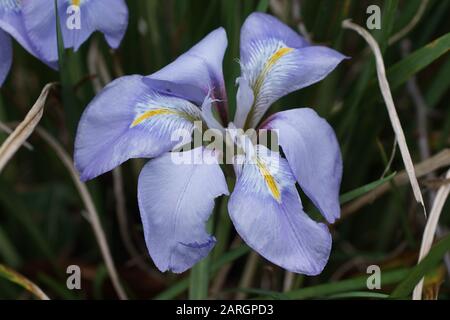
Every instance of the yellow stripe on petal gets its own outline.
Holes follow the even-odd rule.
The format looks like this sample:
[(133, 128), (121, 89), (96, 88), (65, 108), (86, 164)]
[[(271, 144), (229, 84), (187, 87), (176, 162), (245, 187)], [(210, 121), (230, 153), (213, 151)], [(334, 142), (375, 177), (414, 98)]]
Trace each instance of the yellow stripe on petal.
[(294, 50), (295, 49), (287, 47), (283, 47), (279, 49), (268, 59), (265, 69), (266, 68), (270, 68), (280, 59), (287, 54)]
[[(283, 47), (279, 49), (273, 54), (272, 54), (265, 64), (254, 85), (254, 89), (255, 97), (258, 95), (261, 88), (267, 75), (272, 68), (276, 63), (278, 61), (284, 56), (289, 53), (293, 51), (295, 49), (288, 47)], [(255, 102), (256, 104), (256, 100), (255, 98)]]
[(80, 1), (82, 0), (72, 0), (72, 5), (79, 6), (80, 5)]
[(273, 176), (267, 168), (265, 164), (259, 160), (258, 159), (256, 163), (260, 172), (264, 179), (266, 184), (272, 195), (277, 201), (280, 201), (281, 197), (281, 193), (277, 183)]
[(178, 114), (178, 112), (173, 110), (161, 108), (162, 109), (153, 109), (145, 112), (136, 118), (132, 123), (130, 127), (133, 127), (152, 117), (156, 116), (161, 115)]

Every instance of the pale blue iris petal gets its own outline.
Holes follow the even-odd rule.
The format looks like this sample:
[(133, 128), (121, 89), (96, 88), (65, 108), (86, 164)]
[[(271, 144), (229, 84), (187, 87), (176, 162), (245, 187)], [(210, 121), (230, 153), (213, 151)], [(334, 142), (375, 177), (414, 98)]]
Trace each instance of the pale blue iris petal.
[(293, 48), (301, 48), (311, 45), (303, 37), (276, 18), (267, 14), (256, 12), (248, 16), (241, 29), (240, 42), (240, 51), (241, 63), (247, 64), (251, 58), (249, 54), (253, 49), (254, 43), (264, 40), (271, 39), (276, 39), (286, 44), (286, 46)]
[[(255, 98), (251, 113), (250, 126), (255, 127), (272, 104), (280, 98), (292, 92), (313, 84), (325, 78), (345, 57), (338, 52), (328, 48), (319, 46), (311, 46), (292, 30), (275, 18), (259, 13), (250, 16), (245, 23), (241, 31), (241, 77), (245, 78), (253, 89)], [(267, 25), (256, 32), (252, 29), (256, 25)]]
[(21, 7), (21, 5), (18, 0), (2, 0), (0, 3), (0, 29), (6, 32), (12, 37), (26, 50), (31, 54), (52, 68), (57, 70), (57, 64), (56, 60), (48, 60), (40, 54), (32, 44), (29, 38), (24, 25)]
[(173, 154), (167, 154), (150, 161), (143, 169), (139, 178), (138, 195), (139, 205), (146, 243), (151, 257), (159, 270), (164, 271), (169, 270), (178, 273), (185, 271), (207, 255), (215, 244), (215, 238), (205, 231), (205, 225), (214, 208), (214, 199), (223, 194), (228, 194), (227, 185), (223, 174), (212, 151), (200, 148), (184, 152), (183, 157), (193, 161), (183, 164), (175, 164), (172, 158)]
[(0, 87), (1, 87), (7, 76), (10, 70), (12, 62), (12, 42), (10, 36), (1, 30), (0, 31)]
[[(76, 2), (65, 0), (58, 0), (58, 9), (64, 44), (65, 48), (72, 48), (76, 51), (89, 37), (93, 32), (98, 31), (103, 33), (107, 41), (112, 48), (117, 48), (121, 41), (125, 33), (128, 23), (128, 9), (124, 0), (80, 0), (79, 13), (67, 9)], [(56, 61), (58, 57), (56, 30), (56, 17), (53, 2), (49, 5), (49, 0), (23, 0), (22, 7), (24, 23), (31, 42), (41, 56), (48, 61)], [(75, 15), (80, 19), (74, 19)]]
[(275, 113), (262, 127), (268, 129), (278, 129), (279, 141), (291, 168), (300, 186), (305, 193), (314, 203), (328, 222), (333, 223), (340, 215), (339, 193), (343, 167), (339, 144), (331, 126), (313, 110), (308, 108), (301, 108)]
[(295, 180), (286, 161), (280, 157), (278, 153), (267, 151), (265, 157), (261, 152), (261, 147), (258, 147), (258, 154), (276, 183), (279, 193), (279, 198), (275, 197), (273, 192), (268, 188), (267, 181), (261, 173), (260, 167), (256, 164), (246, 163), (243, 166), (228, 204), (230, 215), (234, 225), (239, 234), (247, 244), (269, 261), (289, 271), (309, 275), (317, 275), (322, 271), (328, 260), (331, 248), (331, 236), (327, 228), (324, 224), (316, 222), (309, 218), (303, 210), (299, 195), (295, 187)]
[(207, 95), (210, 95), (212, 99), (218, 100), (216, 104), (219, 108), (219, 112), (223, 121), (225, 121), (227, 116), (226, 103), (226, 94), (222, 69), (222, 63), (227, 44), (226, 31), (222, 28), (218, 28), (210, 33), (189, 50), (165, 67), (146, 78), (145, 81), (150, 85), (165, 93), (185, 98), (201, 105)]
[(114, 168), (130, 158), (151, 158), (171, 150), (182, 141), (188, 141), (194, 127), (193, 121), (201, 118), (200, 109), (188, 101), (175, 97), (161, 96), (142, 81), (143, 77), (135, 75), (123, 77), (114, 81), (98, 94), (85, 110), (83, 114), (78, 127), (75, 145), (75, 164), (83, 180), (91, 179)]

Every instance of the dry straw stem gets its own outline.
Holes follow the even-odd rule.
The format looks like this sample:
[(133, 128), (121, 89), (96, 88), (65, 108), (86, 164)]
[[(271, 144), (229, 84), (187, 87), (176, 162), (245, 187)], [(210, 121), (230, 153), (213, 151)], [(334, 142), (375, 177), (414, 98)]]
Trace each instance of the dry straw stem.
[[(14, 131), (5, 124), (4, 123), (0, 123), (0, 131), (1, 131), (9, 135)], [(34, 149), (32, 145), (26, 141), (25, 141), (23, 145), (23, 147), (24, 147), (30, 151), (33, 151)]]
[(17, 151), (25, 142), (32, 133), (42, 117), (45, 103), (50, 90), (56, 83), (48, 83), (44, 88), (41, 93), (39, 97), (24, 119), (8, 137), (5, 141), (0, 148), (0, 174), (8, 162), (14, 155)]
[(53, 137), (43, 129), (37, 126), (42, 117), (46, 99), (50, 90), (56, 83), (50, 83), (45, 86), (36, 102), (25, 118), (16, 128), (0, 148), (0, 173), (9, 160), (32, 133), (35, 131), (52, 147), (69, 171), (72, 177), (89, 214), (89, 221), (94, 231), (95, 236), (98, 242), (101, 252), (115, 289), (120, 299), (127, 299), (126, 295), (120, 283), (109, 249), (104, 232), (101, 225), (93, 202), (86, 185), (82, 183), (74, 166), (71, 158)]
[(98, 213), (95, 207), (94, 203), (86, 185), (81, 181), (71, 158), (58, 142), (46, 131), (43, 128), (37, 127), (36, 131), (42, 138), (55, 152), (69, 172), (74, 182), (88, 213), (88, 220), (92, 227), (103, 258), (115, 289), (119, 298), (123, 300), (128, 299), (121, 284), (107, 243), (106, 237), (100, 222)]
[[(405, 170), (395, 176), (391, 183), (387, 182), (346, 205), (342, 209), (342, 218), (335, 223), (340, 223), (345, 218), (354, 213), (366, 205), (371, 203), (391, 189), (393, 184), (398, 186), (406, 184), (408, 181), (408, 175)], [(418, 178), (422, 177), (436, 170), (450, 165), (450, 149), (444, 149), (444, 150), (426, 160), (415, 165), (415, 173)]]
[(425, 215), (426, 213), (425, 206), (421, 192), (414, 170), (413, 164), (406, 141), (404, 134), (395, 106), (387, 79), (383, 60), (380, 49), (377, 43), (370, 33), (358, 25), (353, 23), (346, 19), (342, 24), (343, 28), (351, 29), (355, 31), (365, 39), (371, 48), (375, 56), (377, 73), (380, 88), (389, 114), (390, 120), (396, 136), (402, 157), (416, 201), (422, 205)]
[(406, 26), (391, 37), (390, 37), (388, 42), (390, 46), (399, 40), (409, 33), (412, 29), (414, 29), (422, 17), (428, 4), (429, 0), (422, 0), (418, 9), (416, 13), (409, 23)]
[(21, 274), (12, 269), (0, 264), (0, 275), (6, 278), (10, 281), (15, 283), (19, 285), (34, 295), (41, 300), (51, 300), (37, 285), (27, 278)]
[[(435, 198), (429, 217), (427, 221), (425, 229), (422, 240), (419, 256), (418, 262), (420, 262), (429, 252), (433, 242), (434, 237), (438, 224), (439, 218), (445, 203), (450, 191), (450, 184), (447, 184), (440, 187)], [(423, 278), (415, 288), (413, 292), (413, 300), (420, 300), (422, 296), (423, 282)], [(446, 175), (446, 179), (450, 179), (450, 170), (448, 170)]]

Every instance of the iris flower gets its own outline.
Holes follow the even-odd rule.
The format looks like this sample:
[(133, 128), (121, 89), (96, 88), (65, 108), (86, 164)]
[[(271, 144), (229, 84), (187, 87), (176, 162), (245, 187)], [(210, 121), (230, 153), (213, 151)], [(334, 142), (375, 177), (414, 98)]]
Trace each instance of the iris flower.
[[(227, 45), (226, 33), (223, 28), (216, 29), (188, 51), (164, 68), (149, 76), (134, 75), (122, 77), (112, 82), (89, 104), (80, 121), (75, 144), (75, 164), (82, 180), (89, 180), (112, 169), (131, 158), (153, 158), (142, 168), (138, 183), (138, 202), (148, 251), (159, 270), (179, 273), (188, 269), (208, 254), (217, 240), (205, 230), (205, 225), (211, 214), (217, 197), (229, 194), (227, 183), (219, 163), (217, 150), (202, 146), (180, 152), (172, 149), (180, 142), (170, 138), (177, 129), (193, 133), (195, 121), (201, 121), (209, 127), (223, 131), (223, 127), (234, 128), (278, 129), (279, 142), (286, 157), (261, 145), (246, 144), (248, 137), (244, 134), (234, 136), (233, 141), (244, 149), (244, 160), (234, 162), (236, 183), (228, 202), (228, 210), (235, 228), (245, 242), (265, 258), (289, 271), (310, 275), (320, 274), (326, 264), (331, 250), (331, 236), (326, 225), (313, 220), (305, 213), (296, 186), (296, 182), (319, 210), (328, 222), (333, 222), (341, 215), (338, 198), (342, 172), (342, 161), (339, 147), (333, 128), (310, 108), (293, 109), (276, 113), (260, 124), (263, 116), (275, 101), (289, 93), (320, 81), (346, 57), (332, 49), (312, 45), (294, 31), (272, 16), (260, 13), (252, 13), (242, 26), (240, 55), (241, 75), (238, 79), (237, 109), (233, 122), (227, 123), (227, 101), (222, 71), (222, 61)], [(177, 152), (192, 158), (192, 163), (174, 164), (173, 157)]]
[[(128, 9), (124, 0), (57, 0), (60, 23), (62, 36), (65, 48), (73, 48), (76, 52), (82, 44), (88, 39), (93, 32), (98, 31), (104, 34), (106, 40), (110, 47), (115, 49), (119, 46), (127, 28), (128, 22)], [(43, 58), (50, 61), (54, 61), (58, 59), (56, 24), (56, 11), (53, 5), (53, 0), (22, 0), (24, 20), (26, 29), (32, 42), (36, 49)]]
[(44, 62), (50, 66), (56, 69), (56, 63), (43, 59), (36, 50), (36, 49), (32, 44), (27, 34), (23, 20), (22, 3), (18, 0), (0, 0), (0, 87), (1, 87), (8, 74), (12, 64), (12, 41), (11, 37), (13, 38), (24, 48), (31, 54)]
[[(14, 38), (30, 53), (51, 67), (57, 70), (58, 52), (56, 26), (56, 13), (53, 0), (0, 0), (0, 87), (6, 77), (12, 64), (12, 47), (10, 35)], [(85, 42), (94, 31), (99, 31), (103, 33), (110, 47), (114, 48), (118, 47), (125, 33), (128, 23), (128, 10), (124, 0), (57, 0), (60, 23), (64, 47), (76, 50)]]

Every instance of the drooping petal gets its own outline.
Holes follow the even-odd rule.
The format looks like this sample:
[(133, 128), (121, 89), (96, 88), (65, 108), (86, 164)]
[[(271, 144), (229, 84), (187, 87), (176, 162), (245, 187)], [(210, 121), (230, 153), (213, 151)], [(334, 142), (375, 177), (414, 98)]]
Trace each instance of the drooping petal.
[(339, 193), (342, 174), (342, 159), (339, 144), (331, 126), (313, 110), (309, 108), (300, 108), (277, 113), (270, 117), (262, 127), (268, 129), (277, 129), (279, 143), (283, 149), (289, 164), (300, 186), (305, 193), (313, 202), (328, 222), (333, 223), (340, 215)]
[(330, 73), (345, 57), (337, 51), (321, 46), (309, 46), (306, 41), (285, 25), (275, 18), (261, 13), (249, 15), (242, 28), (241, 33), (241, 63), (242, 75), (249, 83), (253, 90), (255, 99), (251, 113), (250, 126), (255, 127), (272, 103), (289, 93), (320, 81)]
[[(98, 31), (103, 33), (109, 45), (113, 48), (118, 47), (125, 33), (128, 23), (128, 9), (124, 0), (58, 0), (58, 10), (63, 40), (65, 48), (73, 48), (76, 52), (82, 44), (86, 41), (93, 32)], [(56, 29), (56, 16), (53, 1), (43, 0), (22, 0), (22, 7), (24, 22), (27, 31), (31, 42), (42, 57), (49, 61), (56, 61), (58, 57)]]
[(58, 68), (57, 67), (56, 59), (52, 61), (44, 59), (43, 57), (39, 55), (35, 48), (30, 41), (23, 22), (22, 13), (21, 2), (18, 0), (0, 0), (0, 28), (11, 36), (26, 50), (31, 54), (45, 63), (54, 69)]
[(130, 158), (144, 157), (149, 158), (158, 156), (163, 153), (171, 150), (182, 141), (188, 141), (194, 127), (193, 121), (200, 119), (200, 108), (187, 101), (179, 98), (160, 95), (142, 81), (142, 76), (135, 75), (120, 78), (114, 81), (98, 94), (85, 110), (79, 124), (75, 145), (75, 164), (83, 180), (91, 179), (114, 168)]
[(21, 16), (21, 8), (19, 0), (2, 0), (0, 3), (0, 28), (11, 35), (14, 38), (29, 52), (33, 51), (29, 42), (23, 23)]
[(12, 63), (12, 43), (10, 36), (1, 30), (0, 31), (0, 87), (1, 87), (7, 76), (10, 70)]
[[(118, 48), (126, 32), (128, 25), (128, 8), (124, 0), (92, 1), (92, 7), (88, 8), (86, 3), (86, 10), (90, 21), (96, 21), (96, 29), (104, 34), (106, 40), (109, 46), (114, 49)], [(99, 19), (99, 15), (101, 15), (101, 19)], [(82, 44), (78, 44), (79, 47)]]
[(223, 194), (228, 194), (228, 188), (223, 174), (212, 151), (200, 147), (193, 150), (184, 152), (183, 156), (193, 161), (189, 163), (178, 164), (172, 159), (173, 153), (167, 154), (150, 161), (143, 169), (139, 177), (138, 194), (139, 205), (146, 243), (150, 254), (158, 269), (163, 272), (168, 270), (178, 273), (185, 271), (207, 255), (215, 244), (215, 238), (205, 231), (205, 225), (214, 207), (214, 199)]
[(285, 159), (281, 158), (278, 153), (268, 150), (261, 146), (257, 146), (257, 159), (253, 162), (248, 162), (244, 164), (228, 203), (229, 212), (235, 228), (247, 244), (268, 260), (292, 272), (313, 275), (319, 274), (327, 263), (331, 248), (331, 236), (326, 225), (311, 220), (303, 210), (300, 198), (295, 187), (295, 180)]
[(218, 110), (222, 119), (226, 118), (226, 94), (222, 69), (222, 64), (224, 55), (227, 45), (227, 37), (224, 28), (218, 28), (210, 33), (188, 51), (180, 56), (174, 61), (165, 67), (149, 76), (145, 80), (148, 84), (162, 92), (184, 98), (194, 102), (200, 105), (206, 96), (210, 93), (211, 97), (217, 101)]

